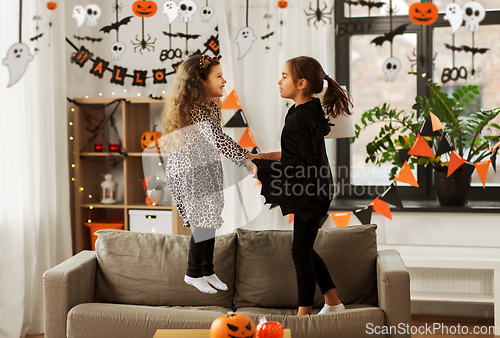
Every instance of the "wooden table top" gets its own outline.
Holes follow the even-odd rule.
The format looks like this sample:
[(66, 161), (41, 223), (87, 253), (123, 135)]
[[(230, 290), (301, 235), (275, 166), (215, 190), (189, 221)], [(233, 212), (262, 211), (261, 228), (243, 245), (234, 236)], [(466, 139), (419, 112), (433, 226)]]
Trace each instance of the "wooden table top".
[[(210, 329), (160, 329), (156, 331), (156, 332), (153, 338), (210, 338)], [(291, 334), (290, 329), (284, 329), (284, 334), (283, 338), (291, 338)]]

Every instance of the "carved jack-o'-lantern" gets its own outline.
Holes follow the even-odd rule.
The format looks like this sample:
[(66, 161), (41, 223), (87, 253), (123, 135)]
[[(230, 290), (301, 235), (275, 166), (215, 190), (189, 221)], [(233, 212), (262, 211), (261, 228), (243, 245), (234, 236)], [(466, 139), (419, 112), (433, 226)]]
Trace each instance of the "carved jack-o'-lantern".
[(430, 25), (436, 21), (439, 14), (437, 6), (435, 4), (428, 2), (427, 3), (423, 2), (416, 2), (411, 5), (409, 9), (409, 16), (412, 22), (418, 25)]
[(162, 134), (161, 132), (152, 131), (148, 131), (143, 134), (142, 133), (141, 142), (142, 149), (146, 152), (155, 152), (157, 151), (158, 141)]
[(139, 0), (134, 2), (132, 6), (132, 10), (135, 15), (139, 17), (150, 17), (156, 14), (157, 10), (157, 6), (155, 2), (154, 1), (144, 0)]
[(279, 0), (277, 3), (278, 7), (283, 9), (287, 7), (288, 5), (288, 1), (284, 0)]
[(266, 317), (262, 317), (259, 323), (256, 328), (256, 333), (255, 338), (283, 338), (284, 332), (282, 325), (278, 322), (272, 321), (268, 322), (265, 318)]
[(53, 1), (48, 1), (46, 5), (47, 9), (51, 10), (55, 10), (57, 7), (57, 3)]
[(212, 323), (210, 329), (210, 338), (253, 338), (255, 331), (255, 325), (249, 316), (241, 313), (228, 312), (227, 314), (217, 318)]

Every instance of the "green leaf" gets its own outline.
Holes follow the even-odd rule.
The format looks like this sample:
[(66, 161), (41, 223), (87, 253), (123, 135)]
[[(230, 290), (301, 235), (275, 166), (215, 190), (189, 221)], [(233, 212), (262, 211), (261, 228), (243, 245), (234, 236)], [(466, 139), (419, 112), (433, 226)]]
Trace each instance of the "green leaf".
[(464, 85), (462, 88), (463, 92), (466, 93), (467, 93), (468, 89), (467, 86)]
[(461, 89), (457, 89), (456, 91), (460, 96), (461, 97), (465, 96), (464, 95), (464, 94)]
[(473, 93), (477, 95), (481, 94), (480, 93), (477, 89), (476, 90), (472, 90)]
[(500, 129), (500, 126), (498, 124), (494, 123), (490, 124), (491, 126), (497, 129)]
[(466, 104), (470, 103), (468, 102), (470, 101), (466, 98), (463, 98), (462, 101)]
[(452, 93), (452, 95), (457, 101), (460, 100), (460, 96), (458, 94), (454, 93)]
[(467, 93), (467, 97), (471, 99), (475, 98), (474, 97), (474, 95), (473, 95), (469, 93), (468, 95)]

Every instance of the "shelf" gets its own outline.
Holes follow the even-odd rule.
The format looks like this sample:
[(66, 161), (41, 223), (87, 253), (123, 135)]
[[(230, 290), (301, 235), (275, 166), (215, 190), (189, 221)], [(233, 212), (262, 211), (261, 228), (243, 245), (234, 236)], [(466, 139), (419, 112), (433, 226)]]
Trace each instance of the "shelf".
[(158, 153), (156, 152), (145, 152), (147, 153), (139, 152), (132, 152), (128, 153), (128, 156), (133, 157), (152, 156), (150, 157), (158, 156)]
[(111, 156), (122, 157), (123, 155), (119, 153), (113, 152), (84, 152), (80, 153), (81, 158), (82, 157), (106, 157)]
[(165, 205), (149, 206), (145, 204), (137, 204), (133, 205), (127, 205), (127, 209), (146, 209), (150, 210), (154, 209), (161, 210), (172, 210), (177, 209), (174, 207), (169, 205)]
[(83, 208), (88, 208), (91, 206), (94, 208), (98, 208), (117, 209), (123, 209), (126, 207), (122, 204), (109, 204), (97, 203), (95, 204), (81, 204), (80, 207)]
[(494, 295), (492, 294), (461, 293), (435, 292), (411, 291), (411, 301), (420, 301), (453, 302), (463, 302), (467, 303), (488, 304), (494, 304)]
[[(101, 97), (99, 98), (77, 98), (73, 100), (77, 102), (77, 103), (90, 105), (91, 104), (106, 104), (111, 102), (117, 99), (121, 99), (119, 97), (113, 98), (105, 97)], [(159, 100), (157, 100), (146, 97), (144, 98), (139, 97), (135, 98), (126, 98), (127, 101), (131, 103), (157, 103), (164, 104), (165, 101), (163, 99)]]

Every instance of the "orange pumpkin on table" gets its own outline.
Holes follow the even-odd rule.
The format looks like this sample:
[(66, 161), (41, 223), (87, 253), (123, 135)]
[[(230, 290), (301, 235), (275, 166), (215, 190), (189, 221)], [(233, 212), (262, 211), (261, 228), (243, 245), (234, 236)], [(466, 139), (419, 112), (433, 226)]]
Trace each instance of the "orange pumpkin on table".
[(152, 131), (148, 131), (144, 133), (143, 132), (141, 139), (141, 143), (142, 149), (146, 152), (156, 152), (157, 150), (158, 145), (158, 141), (162, 134), (161, 132)]
[(47, 9), (51, 10), (55, 10), (57, 7), (57, 3), (53, 1), (48, 1), (46, 5)]
[(414, 23), (418, 25), (430, 25), (434, 23), (437, 19), (439, 14), (437, 6), (435, 4), (428, 2), (424, 2), (424, 0), (421, 0), (421, 2), (416, 2), (411, 5), (409, 9), (409, 14), (410, 20)]
[(253, 338), (255, 331), (255, 325), (251, 318), (245, 314), (241, 313), (228, 312), (228, 313), (214, 320), (211, 325), (210, 330), (210, 338)]
[(262, 317), (259, 322), (259, 323), (256, 328), (256, 333), (255, 338), (283, 338), (284, 332), (282, 325), (279, 322), (271, 321), (268, 322), (265, 317)]
[(146, 0), (139, 0), (134, 2), (132, 6), (132, 10), (135, 15), (139, 17), (151, 17), (156, 14), (157, 10), (157, 6), (155, 2), (154, 1)]

